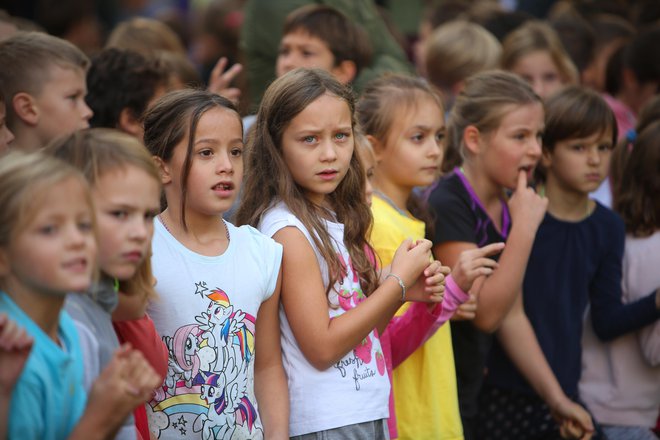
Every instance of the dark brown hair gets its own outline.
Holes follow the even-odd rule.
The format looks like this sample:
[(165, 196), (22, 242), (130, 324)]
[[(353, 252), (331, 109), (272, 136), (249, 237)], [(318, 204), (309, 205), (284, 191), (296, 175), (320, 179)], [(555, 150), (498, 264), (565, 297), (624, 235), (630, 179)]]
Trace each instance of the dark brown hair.
[[(335, 96), (345, 101), (353, 117), (354, 111), (354, 99), (351, 91), (326, 72), (318, 69), (295, 69), (274, 81), (267, 90), (261, 104), (249, 146), (245, 167), (245, 181), (242, 192), (242, 200), (236, 216), (237, 224), (247, 224), (257, 227), (264, 212), (277, 200), (281, 200), (309, 231), (315, 245), (328, 265), (330, 277), (327, 292), (331, 290), (335, 283), (345, 271), (336, 253), (331, 238), (319, 213), (319, 208), (306, 198), (302, 188), (294, 180), (283, 158), (282, 147), (282, 136), (292, 120), (318, 98), (326, 94)], [(371, 212), (365, 200), (365, 174), (358, 156), (354, 150), (347, 174), (335, 190), (326, 197), (338, 221), (344, 224), (344, 243), (349, 253), (354, 268), (359, 275), (362, 289), (369, 295), (376, 287), (377, 280), (375, 270), (367, 256), (368, 243), (366, 238), (372, 223)]]
[(332, 53), (334, 57), (334, 65), (338, 66), (342, 61), (353, 61), (356, 66), (356, 75), (365, 67), (370, 64), (372, 53), (369, 37), (364, 30), (341, 12), (331, 7), (323, 5), (306, 5), (295, 10), (288, 15), (284, 25), (283, 36), (301, 30), (323, 41)]
[(660, 228), (660, 121), (655, 121), (647, 126), (637, 137), (624, 165), (620, 183), (615, 189), (613, 207), (623, 218), (627, 232), (637, 237), (645, 237), (650, 235)]
[(144, 144), (153, 156), (160, 158), (164, 162), (169, 162), (172, 158), (175, 147), (183, 140), (187, 138), (186, 154), (181, 173), (181, 226), (186, 230), (185, 211), (187, 196), (187, 183), (192, 163), (192, 154), (197, 126), (204, 113), (213, 108), (223, 108), (234, 112), (242, 127), (242, 122), (234, 104), (226, 98), (216, 94), (202, 90), (186, 89), (168, 93), (160, 98), (146, 113), (144, 117)]

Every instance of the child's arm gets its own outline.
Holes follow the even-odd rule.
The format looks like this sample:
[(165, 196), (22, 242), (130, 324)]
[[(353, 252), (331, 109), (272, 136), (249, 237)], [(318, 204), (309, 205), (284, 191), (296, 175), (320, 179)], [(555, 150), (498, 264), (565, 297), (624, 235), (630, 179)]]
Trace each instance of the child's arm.
[(254, 382), (255, 392), (266, 439), (288, 439), (289, 408), (288, 387), (287, 380), (282, 363), (279, 318), (279, 307), (281, 287), (282, 273), (280, 268), (275, 292), (260, 306), (256, 322)]
[[(531, 251), (536, 232), (545, 214), (547, 207), (547, 199), (539, 196), (532, 189), (527, 187), (526, 173), (520, 171), (517, 188), (509, 202), (509, 207), (512, 220), (512, 226), (505, 248), (500, 257), (499, 262), (500, 270), (495, 271), (481, 283), (477, 283), (469, 292), (475, 295), (477, 303), (477, 312), (473, 322), (481, 330), (485, 332), (492, 332), (496, 330), (510, 309), (520, 291), (529, 255)], [(461, 253), (476, 249), (476, 243), (460, 242), (446, 242), (434, 246), (434, 256), (453, 268), (459, 261)]]
[[(412, 304), (403, 315), (393, 317), (387, 328), (391, 340), (392, 356), (392, 364), (394, 369), (427, 340), (449, 319), (453, 316), (459, 305), (467, 301), (469, 296), (465, 291), (470, 289), (473, 283), (478, 277), (490, 275), (498, 263), (487, 257), (500, 252), (504, 247), (504, 243), (495, 243), (484, 247), (466, 252), (462, 255), (452, 274), (447, 276), (444, 298), (442, 303), (435, 305), (419, 303)], [(446, 266), (442, 266), (441, 274), (445, 274)]]
[[(655, 322), (652, 326), (648, 326), (642, 329), (639, 334), (639, 340), (643, 355), (646, 360), (651, 366), (656, 367), (660, 366), (660, 320)], [(656, 299), (656, 305), (660, 310), (660, 288), (655, 291)]]
[(4, 313), (0, 313), (0, 428), (0, 440), (4, 440), (7, 436), (9, 406), (13, 390), (16, 383), (23, 370), (32, 348), (33, 340), (24, 330), (11, 320)]
[(68, 440), (85, 440), (108, 439), (113, 438), (125, 419), (137, 406), (145, 403), (153, 394), (153, 390), (161, 384), (158, 376), (146, 361), (139, 351), (131, 349), (129, 344), (125, 344), (116, 352), (111, 360), (96, 380), (89, 395), (85, 412), (70, 435)]
[[(401, 288), (395, 277), (390, 277), (365, 300), (356, 307), (333, 319), (328, 316), (328, 303), (319, 266), (313, 248), (300, 230), (292, 227), (285, 227), (274, 234), (273, 238), (283, 245), (283, 254), (282, 303), (292, 330), (302, 351), (310, 363), (320, 370), (324, 370), (328, 368), (357, 346), (377, 325), (384, 316), (389, 320), (401, 304)], [(392, 263), (392, 273), (400, 277), (406, 286), (410, 286), (428, 264), (430, 257), (430, 242), (424, 240), (413, 246), (409, 239), (397, 252)]]
[(498, 338), (509, 357), (537, 393), (548, 405), (555, 419), (562, 425), (564, 430), (570, 430), (573, 426), (577, 425), (583, 434), (589, 435), (595, 430), (589, 413), (579, 405), (572, 401), (566, 396), (547, 362), (531, 325), (524, 311), (522, 299), (522, 294), (518, 294), (515, 302), (511, 310), (503, 321), (497, 333)]

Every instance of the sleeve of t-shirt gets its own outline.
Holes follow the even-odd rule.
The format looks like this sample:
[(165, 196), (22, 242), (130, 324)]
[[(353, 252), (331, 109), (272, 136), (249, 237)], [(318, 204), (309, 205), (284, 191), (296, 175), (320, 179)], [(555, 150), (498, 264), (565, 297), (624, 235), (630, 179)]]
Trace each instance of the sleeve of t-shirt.
[(125, 342), (130, 342), (133, 347), (141, 352), (152, 367), (163, 381), (167, 373), (168, 365), (168, 351), (166, 346), (157, 332), (154, 324), (147, 313), (143, 317), (135, 320), (113, 321), (113, 326), (122, 343)]
[(454, 241), (476, 243), (475, 228), (475, 218), (468, 201), (449, 186), (441, 182), (431, 195), (429, 199), (429, 205), (435, 217), (435, 236), (433, 242), (437, 244)]
[(273, 294), (276, 287), (283, 254), (283, 249), (282, 245), (276, 242), (272, 238), (261, 233), (255, 229), (250, 228), (250, 232), (258, 243), (262, 258), (262, 272), (265, 283), (265, 295), (262, 301), (266, 301)]
[(654, 322), (660, 316), (660, 312), (656, 308), (654, 292), (639, 300), (626, 304), (622, 303), (622, 265), (625, 236), (624, 226), (622, 220), (618, 219), (610, 224), (606, 236), (608, 240), (609, 246), (598, 268), (590, 286), (590, 300), (592, 311), (592, 322), (595, 333), (602, 341), (609, 341), (629, 332), (635, 331)]

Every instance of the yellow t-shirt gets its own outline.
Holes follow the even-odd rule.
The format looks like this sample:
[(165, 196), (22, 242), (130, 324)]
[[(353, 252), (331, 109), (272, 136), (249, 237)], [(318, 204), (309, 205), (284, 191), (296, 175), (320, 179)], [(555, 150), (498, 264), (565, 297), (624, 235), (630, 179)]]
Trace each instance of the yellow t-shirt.
[[(430, 440), (463, 440), (463, 433), (458, 404), (455, 368), (453, 354), (450, 325), (443, 325), (430, 339), (393, 371), (393, 387), (399, 439)], [(410, 238), (414, 240), (424, 238), (425, 232), (425, 224), (411, 216), (404, 216), (378, 196), (374, 195), (372, 205), (374, 224), (371, 236), (371, 242), (383, 267), (390, 264), (396, 250), (404, 239)], [(409, 306), (405, 304), (396, 314), (400, 314)]]

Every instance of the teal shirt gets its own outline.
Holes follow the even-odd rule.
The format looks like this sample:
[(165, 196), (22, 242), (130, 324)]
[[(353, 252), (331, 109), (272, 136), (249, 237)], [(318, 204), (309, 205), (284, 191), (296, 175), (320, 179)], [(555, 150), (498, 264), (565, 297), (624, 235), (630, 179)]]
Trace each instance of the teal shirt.
[(6, 293), (0, 291), (0, 310), (29, 333), (35, 342), (23, 371), (13, 391), (9, 413), (9, 439), (42, 440), (66, 439), (82, 416), (86, 403), (86, 394), (82, 385), (83, 373), (82, 356), (77, 333), (70, 317), (65, 311), (61, 311), (58, 332), (62, 346), (57, 345), (43, 330), (22, 311)]

